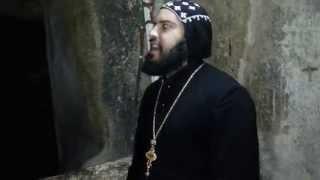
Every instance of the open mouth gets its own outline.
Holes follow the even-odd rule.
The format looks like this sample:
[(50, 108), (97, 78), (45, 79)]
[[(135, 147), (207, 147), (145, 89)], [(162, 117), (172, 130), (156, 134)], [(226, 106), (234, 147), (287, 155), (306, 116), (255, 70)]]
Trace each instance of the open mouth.
[(158, 43), (150, 43), (150, 48), (146, 55), (145, 56), (147, 59), (152, 61), (160, 55), (161, 51), (161, 49)]
[(159, 45), (157, 44), (150, 44), (150, 51), (157, 50), (159, 50)]
[(145, 57), (150, 60), (153, 59), (156, 55), (157, 57), (157, 55), (159, 52), (159, 47), (150, 47), (150, 49), (147, 53)]

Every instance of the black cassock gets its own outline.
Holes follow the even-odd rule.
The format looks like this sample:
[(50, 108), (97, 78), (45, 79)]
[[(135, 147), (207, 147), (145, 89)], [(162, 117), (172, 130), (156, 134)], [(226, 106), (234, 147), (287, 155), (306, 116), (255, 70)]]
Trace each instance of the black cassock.
[[(188, 85), (169, 116), (157, 139), (156, 151), (158, 158), (153, 162), (148, 180), (255, 180), (259, 179), (259, 155), (256, 122), (255, 106), (250, 96), (245, 88), (228, 75), (205, 63), (204, 65), (193, 78)], [(160, 87), (162, 79), (164, 79), (164, 85), (159, 100), (156, 118), (156, 130), (157, 130), (173, 102), (190, 75), (201, 63), (189, 65), (169, 78), (161, 78), (149, 86), (145, 92), (140, 107), (140, 114), (136, 131), (134, 153), (131, 167), (129, 169), (127, 180), (145, 180), (146, 162), (145, 153), (149, 150), (152, 137), (152, 126), (153, 112), (158, 91)]]

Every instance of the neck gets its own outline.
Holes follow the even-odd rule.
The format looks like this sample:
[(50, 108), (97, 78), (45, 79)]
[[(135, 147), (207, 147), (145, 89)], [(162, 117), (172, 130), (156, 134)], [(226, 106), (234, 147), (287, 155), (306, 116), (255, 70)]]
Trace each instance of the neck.
[(188, 65), (188, 61), (186, 60), (181, 64), (182, 65), (177, 68), (169, 72), (164, 75), (166, 78), (170, 78), (171, 77), (182, 69)]

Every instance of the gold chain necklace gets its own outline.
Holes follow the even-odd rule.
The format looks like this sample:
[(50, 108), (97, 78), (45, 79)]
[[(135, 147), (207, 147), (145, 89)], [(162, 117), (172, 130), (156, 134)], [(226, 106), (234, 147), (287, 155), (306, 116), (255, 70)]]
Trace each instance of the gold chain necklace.
[(146, 169), (145, 176), (147, 176), (147, 178), (150, 174), (150, 170), (152, 166), (152, 162), (156, 160), (157, 159), (157, 155), (155, 149), (156, 144), (156, 140), (159, 134), (167, 120), (169, 115), (185, 89), (195, 74), (203, 67), (204, 63), (202, 63), (190, 76), (182, 88), (172, 104), (164, 119), (160, 125), (156, 133), (155, 130), (156, 112), (157, 108), (159, 99), (162, 89), (164, 82), (164, 80), (161, 81), (161, 85), (158, 92), (157, 97), (155, 104), (153, 115), (153, 136), (150, 142), (150, 147), (149, 151), (146, 152), (145, 155), (147, 159), (146, 165)]

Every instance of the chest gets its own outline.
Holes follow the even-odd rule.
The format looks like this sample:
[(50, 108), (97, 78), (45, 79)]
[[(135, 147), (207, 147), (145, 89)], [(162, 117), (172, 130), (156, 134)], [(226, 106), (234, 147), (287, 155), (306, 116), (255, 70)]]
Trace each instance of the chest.
[(193, 82), (193, 84), (181, 91), (181, 86), (175, 86), (164, 84), (159, 95), (157, 90), (148, 100), (148, 104), (143, 113), (146, 124), (146, 131), (149, 136), (152, 137), (153, 127), (156, 134), (158, 134), (157, 139), (160, 144), (163, 140), (168, 145), (185, 145), (189, 143), (195, 143), (199, 142), (199, 139), (203, 139), (206, 135), (208, 127), (208, 123), (213, 120), (210, 114), (210, 104), (207, 100), (207, 93), (204, 88)]

